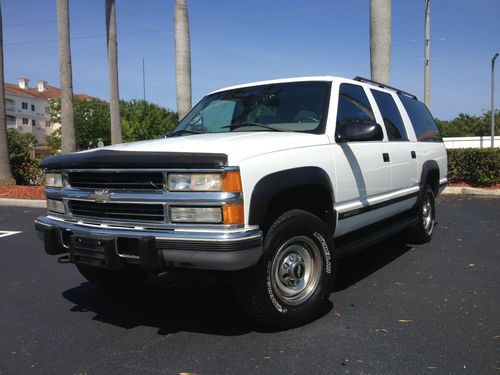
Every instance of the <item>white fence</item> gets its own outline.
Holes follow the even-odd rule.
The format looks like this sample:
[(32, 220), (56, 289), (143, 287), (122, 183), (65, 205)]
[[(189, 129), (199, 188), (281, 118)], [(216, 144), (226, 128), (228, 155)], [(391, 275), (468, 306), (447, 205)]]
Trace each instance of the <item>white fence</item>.
[[(444, 137), (443, 140), (446, 148), (489, 148), (491, 145), (491, 136), (477, 136), (475, 137)], [(495, 148), (500, 147), (500, 136), (494, 136), (494, 144)]]

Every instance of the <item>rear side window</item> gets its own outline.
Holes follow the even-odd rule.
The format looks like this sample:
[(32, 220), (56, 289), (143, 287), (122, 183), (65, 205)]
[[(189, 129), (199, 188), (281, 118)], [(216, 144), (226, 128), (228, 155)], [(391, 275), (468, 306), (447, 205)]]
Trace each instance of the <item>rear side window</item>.
[(407, 112), (413, 126), (418, 141), (429, 142), (442, 142), (442, 139), (439, 133), (439, 131), (433, 117), (425, 105), (417, 100), (401, 94), (398, 94)]
[(401, 115), (397, 106), (391, 94), (376, 90), (371, 90), (383, 118), (384, 124), (390, 141), (406, 141), (408, 140), (405, 127)]
[(337, 125), (341, 126), (358, 123), (374, 122), (374, 115), (371, 107), (363, 88), (361, 86), (350, 84), (340, 84), (337, 118)]

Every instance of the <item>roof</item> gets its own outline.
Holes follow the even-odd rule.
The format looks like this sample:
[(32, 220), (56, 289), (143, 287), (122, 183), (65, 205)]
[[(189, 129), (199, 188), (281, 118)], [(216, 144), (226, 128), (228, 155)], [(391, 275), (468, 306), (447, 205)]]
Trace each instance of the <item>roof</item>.
[[(33, 98), (43, 99), (47, 100), (52, 99), (56, 99), (61, 97), (61, 89), (53, 86), (47, 85), (45, 90), (43, 92), (39, 92), (37, 88), (31, 88), (23, 89), (16, 84), (6, 83), (4, 85), (6, 93), (10, 93), (15, 95)], [(93, 98), (86, 94), (74, 94), (74, 96), (83, 99), (88, 99)]]

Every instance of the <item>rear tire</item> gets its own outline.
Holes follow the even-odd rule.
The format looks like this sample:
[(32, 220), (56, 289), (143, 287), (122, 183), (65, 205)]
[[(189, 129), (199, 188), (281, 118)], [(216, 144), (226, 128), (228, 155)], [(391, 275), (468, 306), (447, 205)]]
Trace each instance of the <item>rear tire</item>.
[(144, 283), (148, 276), (147, 272), (137, 269), (108, 270), (84, 265), (76, 265), (81, 275), (91, 283), (96, 285), (105, 289), (111, 289), (128, 288), (142, 285)]
[(413, 244), (423, 244), (428, 242), (431, 240), (435, 225), (435, 199), (433, 190), (427, 185), (424, 192), (424, 195), (417, 209), (417, 220), (410, 229), (410, 238)]
[(258, 264), (250, 269), (241, 271), (238, 276), (239, 295), (251, 317), (259, 323), (271, 329), (287, 329), (304, 324), (318, 317), (324, 310), (333, 287), (336, 265), (336, 257), (334, 249), (332, 235), (324, 223), (316, 216), (306, 211), (300, 210), (292, 210), (283, 214), (275, 220), (268, 230), (264, 243), (263, 254)]

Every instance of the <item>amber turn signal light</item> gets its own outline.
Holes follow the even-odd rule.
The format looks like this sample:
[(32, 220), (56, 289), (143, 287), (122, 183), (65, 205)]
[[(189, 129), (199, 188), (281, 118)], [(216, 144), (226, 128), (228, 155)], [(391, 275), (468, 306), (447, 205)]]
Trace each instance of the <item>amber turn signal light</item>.
[(235, 205), (229, 205), (223, 206), (223, 214), (224, 224), (229, 225), (235, 225), (244, 224), (244, 211), (243, 204), (239, 204)]
[(238, 171), (227, 171), (223, 173), (222, 178), (222, 191), (225, 192), (242, 192), (242, 186), (240, 172)]

